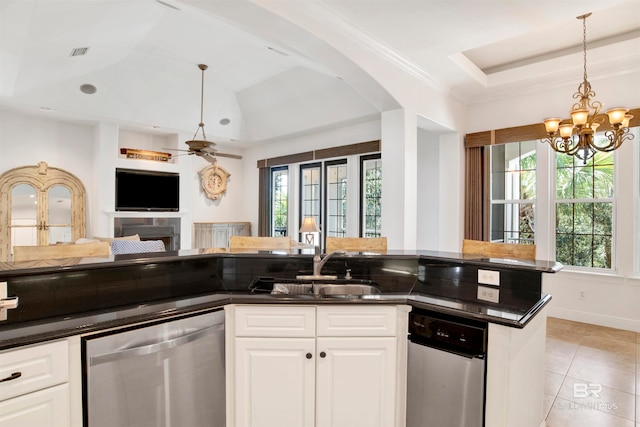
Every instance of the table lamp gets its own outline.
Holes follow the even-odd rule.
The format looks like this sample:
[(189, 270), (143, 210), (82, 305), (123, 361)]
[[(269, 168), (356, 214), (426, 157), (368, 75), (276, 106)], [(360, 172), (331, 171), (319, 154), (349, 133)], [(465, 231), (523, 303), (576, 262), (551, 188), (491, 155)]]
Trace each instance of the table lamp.
[(319, 231), (314, 217), (305, 217), (303, 221), (302, 225), (299, 231), (301, 233), (305, 233), (305, 243), (311, 245), (315, 246), (314, 243), (314, 233), (320, 232)]

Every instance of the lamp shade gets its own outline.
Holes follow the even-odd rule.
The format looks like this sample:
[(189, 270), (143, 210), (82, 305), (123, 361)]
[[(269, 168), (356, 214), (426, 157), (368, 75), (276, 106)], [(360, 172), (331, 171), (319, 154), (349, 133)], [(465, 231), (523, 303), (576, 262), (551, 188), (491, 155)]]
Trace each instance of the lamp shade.
[(299, 232), (304, 233), (319, 232), (315, 219), (315, 217), (305, 217)]

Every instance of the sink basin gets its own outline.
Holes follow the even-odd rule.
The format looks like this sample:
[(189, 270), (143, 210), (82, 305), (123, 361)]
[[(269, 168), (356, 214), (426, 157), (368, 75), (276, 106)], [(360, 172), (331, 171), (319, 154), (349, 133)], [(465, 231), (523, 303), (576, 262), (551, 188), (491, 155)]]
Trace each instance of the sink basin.
[(259, 278), (250, 286), (252, 293), (263, 292), (267, 292), (272, 295), (297, 297), (312, 296), (318, 298), (356, 298), (368, 295), (377, 295), (381, 293), (380, 286), (376, 283), (369, 280), (347, 279), (334, 279), (330, 277), (324, 277), (322, 281), (315, 277), (315, 280), (293, 279)]
[(319, 295), (322, 297), (357, 298), (367, 295), (376, 295), (381, 293), (380, 289), (378, 286), (370, 284), (328, 284), (319, 288)]

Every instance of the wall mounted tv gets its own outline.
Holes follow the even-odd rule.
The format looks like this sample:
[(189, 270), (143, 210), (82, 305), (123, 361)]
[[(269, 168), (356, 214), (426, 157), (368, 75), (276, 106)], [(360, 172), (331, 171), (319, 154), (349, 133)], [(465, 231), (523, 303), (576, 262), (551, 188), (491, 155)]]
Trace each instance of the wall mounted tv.
[(164, 211), (173, 212), (179, 211), (179, 173), (160, 172), (139, 170), (116, 168), (115, 177), (115, 211), (151, 211), (160, 212)]

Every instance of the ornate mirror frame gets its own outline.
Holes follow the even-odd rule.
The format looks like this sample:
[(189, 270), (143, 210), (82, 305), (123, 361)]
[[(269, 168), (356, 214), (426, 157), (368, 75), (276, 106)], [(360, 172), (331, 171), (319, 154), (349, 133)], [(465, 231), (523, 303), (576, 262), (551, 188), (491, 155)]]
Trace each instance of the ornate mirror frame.
[[(46, 214), (49, 210), (47, 193), (49, 189), (57, 185), (63, 186), (69, 189), (71, 196), (71, 225), (73, 241), (85, 236), (86, 228), (86, 192), (83, 184), (76, 176), (62, 169), (49, 167), (46, 162), (42, 161), (34, 166), (24, 166), (12, 169), (0, 175), (0, 262), (10, 261), (11, 255), (11, 225), (12, 189), (19, 184), (27, 184), (35, 188), (38, 200), (43, 202), (38, 206), (38, 227), (46, 227), (47, 218)], [(38, 245), (45, 245), (49, 243), (46, 236), (38, 239)]]

